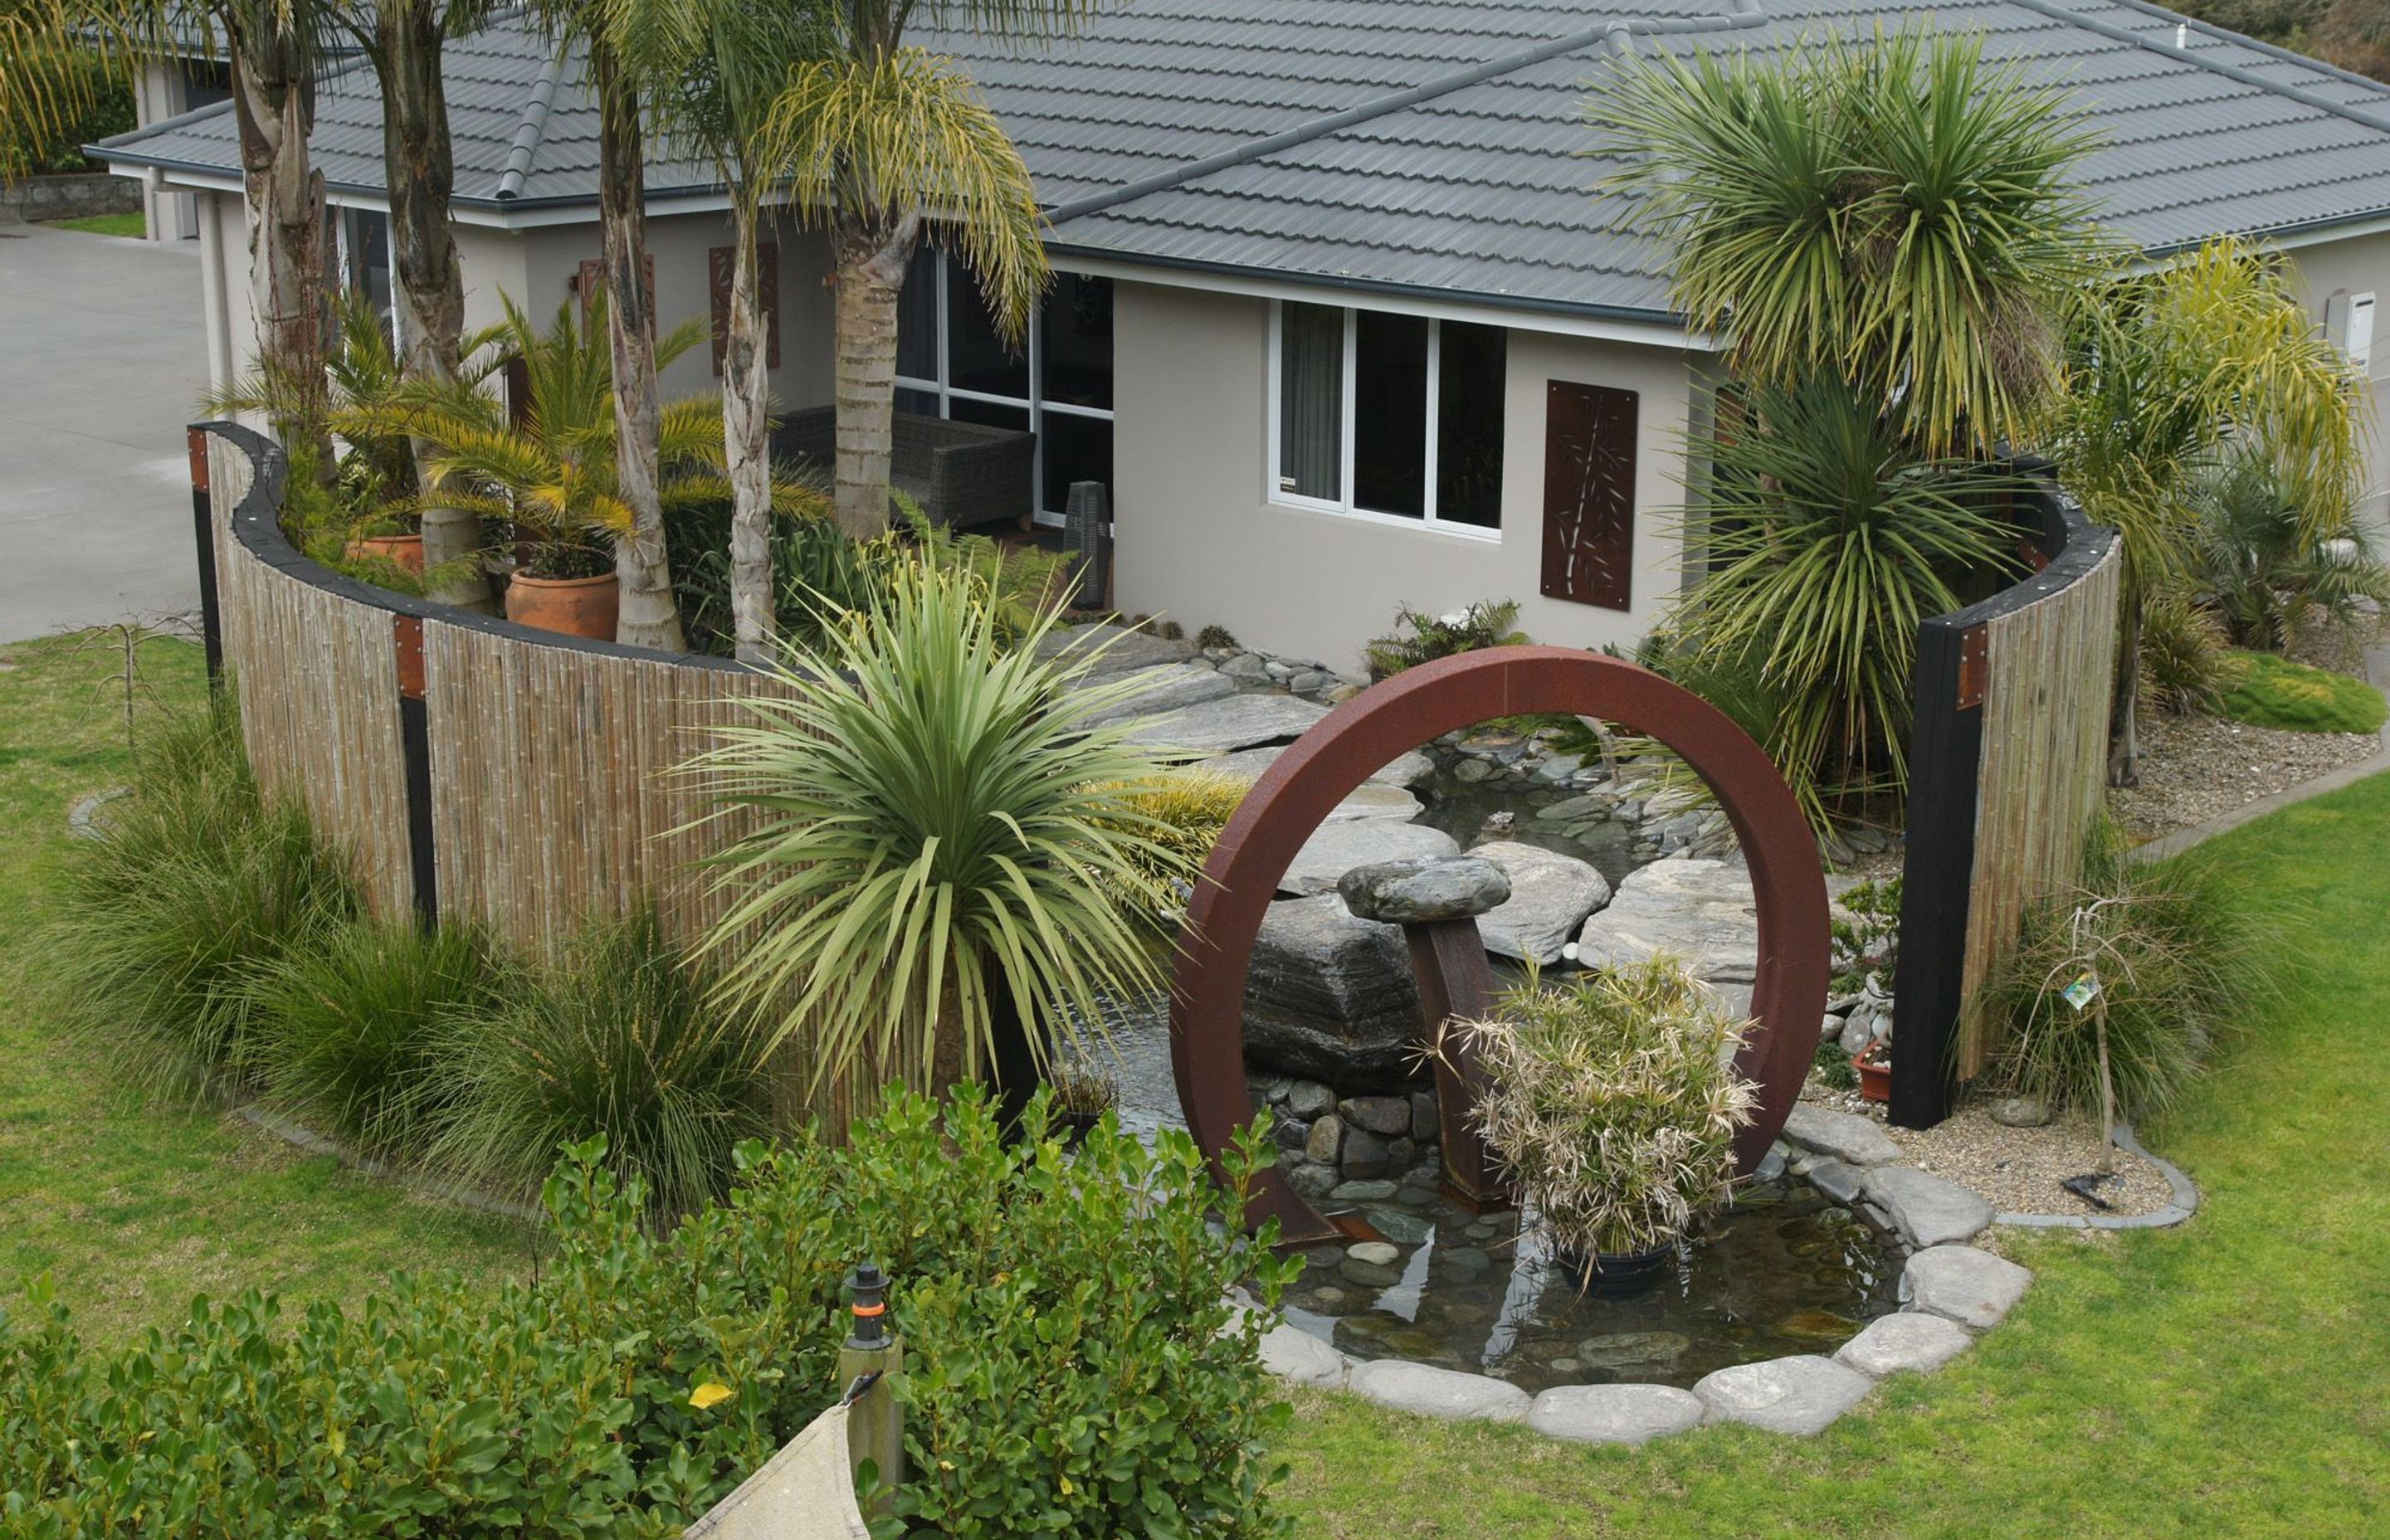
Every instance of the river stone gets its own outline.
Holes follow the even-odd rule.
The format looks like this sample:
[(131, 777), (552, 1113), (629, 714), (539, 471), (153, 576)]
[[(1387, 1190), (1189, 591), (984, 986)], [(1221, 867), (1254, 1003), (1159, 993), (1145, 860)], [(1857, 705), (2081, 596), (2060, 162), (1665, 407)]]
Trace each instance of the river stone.
[(1340, 1266), (1340, 1274), (1350, 1282), (1364, 1288), (1381, 1290), (1394, 1286), (1399, 1280), (1399, 1274), (1392, 1267), (1382, 1264), (1371, 1263), (1348, 1257)]
[(1610, 884), (1591, 864), (1565, 854), (1519, 841), (1497, 841), (1477, 844), (1466, 853), (1497, 866), (1509, 880), (1509, 897), (1480, 918), (1479, 930), (1489, 953), (1543, 965), (1553, 964), (1587, 917), (1611, 899)]
[(1860, 1372), (1818, 1355), (1804, 1354), (1728, 1367), (1698, 1380), (1692, 1392), (1703, 1405), (1711, 1420), (1741, 1422), (1768, 1431), (1799, 1436), (1817, 1434), (1870, 1393), (1873, 1381)]
[(1526, 1419), (1529, 1426), (1547, 1436), (1570, 1442), (1639, 1444), (1651, 1439), (1690, 1430), (1703, 1422), (1704, 1405), (1692, 1393), (1672, 1387), (1649, 1384), (1603, 1384), (1553, 1387), (1539, 1393), (1532, 1403)]
[(1233, 678), (1259, 682), (1272, 678), (1272, 671), (1266, 659), (1249, 652), (1237, 654), (1222, 661), (1219, 667), (1222, 674)]
[(1336, 892), (1341, 879), (1353, 868), (1415, 858), (1457, 857), (1460, 847), (1451, 836), (1429, 826), (1380, 819), (1358, 819), (1322, 824), (1306, 841), (1278, 884), (1279, 892), (1299, 895)]
[(1818, 1190), (1837, 1202), (1852, 1203), (1862, 1196), (1867, 1173), (1862, 1169), (1831, 1158), (1814, 1161), (1802, 1174)]
[(1537, 810), (1534, 816), (1539, 821), (1564, 824), (1579, 820), (1605, 821), (1616, 802), (1615, 797), (1603, 793), (1589, 793), (1549, 804)]
[(1236, 694), (1235, 682), (1215, 670), (1195, 661), (1154, 666), (1102, 676), (1092, 682), (1108, 692), (1133, 689), (1135, 693), (1086, 714), (1082, 721), (1090, 725), (1131, 716), (1156, 714)]
[(1349, 1259), (1380, 1266), (1390, 1266), (1400, 1254), (1397, 1246), (1382, 1241), (1362, 1241), (1348, 1247), (1346, 1254)]
[(1791, 1143), (1857, 1166), (1878, 1166), (1900, 1161), (1900, 1148), (1871, 1120), (1857, 1114), (1840, 1112), (1805, 1103), (1795, 1103), (1784, 1125), (1781, 1136)]
[(1590, 1338), (1578, 1344), (1574, 1354), (1582, 1362), (1596, 1368), (1619, 1369), (1643, 1366), (1672, 1367), (1691, 1343), (1685, 1334), (1664, 1331), (1614, 1333)]
[(1477, 918), (1510, 897), (1510, 883), (1501, 868), (1490, 861), (1459, 855), (1444, 857), (1410, 857), (1355, 867), (1342, 874), (1336, 886), (1349, 911), (1362, 918), (1398, 925)]
[(1305, 1160), (1295, 1163), (1288, 1170), (1287, 1180), (1290, 1187), (1300, 1195), (1315, 1200), (1327, 1198), (1343, 1178), (1334, 1166)]
[(1994, 1100), (1986, 1110), (1992, 1121), (2005, 1126), (2021, 1129), (2043, 1126), (2051, 1121), (2051, 1110), (2047, 1102), (2032, 1097), (2019, 1096)]
[(1351, 1390), (1366, 1398), (1390, 1407), (1431, 1417), (1516, 1422), (1524, 1418), (1533, 1402), (1527, 1393), (1517, 1386), (1485, 1377), (1396, 1360), (1376, 1360), (1356, 1366), (1349, 1381)]
[(1338, 1167), (1348, 1177), (1363, 1179), (1378, 1178), (1386, 1174), (1393, 1165), (1392, 1155), (1387, 1141), (1363, 1129), (1347, 1128)]
[(1340, 1119), (1333, 1114), (1320, 1116), (1312, 1125), (1306, 1136), (1303, 1152), (1307, 1160), (1331, 1165), (1341, 1159), (1345, 1130)]
[(1970, 1238), (1989, 1226), (1994, 1216), (1989, 1203), (1972, 1190), (1913, 1167), (1889, 1164), (1872, 1169), (1866, 1174), (1862, 1190), (1867, 1200), (1882, 1209), (1912, 1249), (1921, 1250)]
[(1343, 1384), (1347, 1367), (1343, 1356), (1326, 1341), (1290, 1325), (1280, 1325), (1261, 1336), (1258, 1355), (1262, 1366), (1275, 1376), (1297, 1384), (1335, 1389)]
[(1375, 1208), (1365, 1212), (1370, 1226), (1391, 1241), (1400, 1245), (1418, 1245), (1428, 1241), (1434, 1233), (1434, 1226), (1429, 1220), (1406, 1211), (1389, 1208)]
[(1039, 639), (1033, 651), (1039, 660), (1067, 655), (1071, 661), (1086, 664), (1086, 676), (1091, 679), (1159, 665), (1184, 662), (1193, 656), (1195, 649), (1188, 641), (1170, 639), (1121, 626), (1101, 622), (1075, 627), (1056, 627)]
[(1835, 1360), (1877, 1379), (1897, 1372), (1931, 1373), (1972, 1345), (1972, 1334), (1956, 1323), (1939, 1315), (1917, 1312), (1902, 1312), (1879, 1317), (1835, 1353)]
[(1288, 1084), (1287, 1110), (1291, 1115), (1301, 1118), (1317, 1118), (1332, 1110), (1336, 1098), (1332, 1089), (1315, 1081), (1297, 1079)]
[(1900, 1299), (1914, 1310), (1947, 1318), (1966, 1327), (1984, 1330), (1998, 1323), (2022, 1297), (2034, 1275), (2026, 1268), (1970, 1246), (1944, 1245), (1920, 1251), (1908, 1259), (1901, 1277)]
[(1147, 719), (1128, 735), (1130, 741), (1146, 746), (1208, 754), (1216, 754), (1295, 738), (1327, 714), (1328, 708), (1292, 696), (1266, 693), (1240, 693), (1189, 705)]
[(1410, 1123), (1410, 1105), (1407, 1096), (1366, 1096), (1347, 1098), (1339, 1105), (1338, 1114), (1344, 1123), (1387, 1137), (1402, 1136), (1407, 1132)]
[(1396, 1184), (1391, 1180), (1370, 1179), (1367, 1180), (1348, 1180), (1339, 1183), (1329, 1195), (1336, 1200), (1343, 1202), (1381, 1201), (1393, 1198), (1396, 1191)]
[[(1285, 751), (1283, 746), (1275, 745), (1240, 750), (1201, 762), (1201, 769), (1248, 779), (1258, 779)], [(1425, 754), (1414, 751), (1397, 757), (1368, 777), (1368, 784), (1411, 787), (1433, 775), (1434, 764)]]
[(1407, 789), (1378, 782), (1365, 782), (1330, 811), (1325, 821), (1332, 823), (1362, 819), (1385, 819), (1405, 823), (1417, 816), (1423, 808), (1420, 799)]
[(1433, 1141), (1440, 1137), (1440, 1110), (1434, 1092), (1416, 1091), (1409, 1094), (1411, 1136), (1416, 1141), (1423, 1143)]
[(1244, 1024), (1246, 1057), (1259, 1067), (1361, 1090), (1394, 1089), (1410, 1080), (1412, 1049), (1421, 1032), (1421, 1006), (1400, 928), (1356, 918), (1333, 893), (1272, 903), (1258, 935), (1247, 984)]

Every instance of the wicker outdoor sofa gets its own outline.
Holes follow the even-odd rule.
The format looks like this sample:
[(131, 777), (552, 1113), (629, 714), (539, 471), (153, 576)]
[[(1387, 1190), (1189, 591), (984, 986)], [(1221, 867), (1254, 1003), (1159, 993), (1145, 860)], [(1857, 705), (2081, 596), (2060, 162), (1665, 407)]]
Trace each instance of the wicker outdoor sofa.
[[(962, 421), (896, 412), (893, 423), (892, 485), (916, 500), (931, 521), (957, 528), (1001, 520), (1014, 520), (1032, 512), (1034, 440), (1030, 433)], [(776, 455), (806, 461), (821, 468), (827, 479), (835, 462), (835, 418), (833, 407), (820, 406), (790, 413), (773, 436)]]

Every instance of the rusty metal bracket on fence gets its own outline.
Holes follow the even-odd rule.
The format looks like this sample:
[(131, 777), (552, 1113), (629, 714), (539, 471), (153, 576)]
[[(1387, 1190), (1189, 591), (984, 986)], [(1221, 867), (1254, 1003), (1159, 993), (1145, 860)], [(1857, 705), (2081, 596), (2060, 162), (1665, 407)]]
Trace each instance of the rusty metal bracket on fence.
[[(1759, 747), (1716, 708), (1648, 670), (1598, 654), (1551, 647), (1512, 647), (1469, 653), (1414, 668), (1343, 704), (1279, 756), (1247, 796), (1215, 845), (1189, 907), (1188, 940), (1175, 971), (1171, 1016), (1173, 1062), (1183, 1111), (1198, 1144), (1215, 1163), (1251, 1111), (1243, 1057), (1243, 1006), (1252, 953), (1278, 884), (1301, 847), (1334, 806), (1385, 764), (1441, 735), (1493, 718), (1531, 712), (1593, 716), (1657, 739), (1679, 754), (1715, 789), (1752, 869), (1758, 908), (1758, 963), (1752, 1006), (1758, 1024), (1737, 1057), (1738, 1071), (1762, 1086), (1755, 1119), (1735, 1141), (1739, 1170), (1754, 1169), (1785, 1123), (1815, 1052), (1827, 989), (1830, 943), (1826, 890), (1815, 843), (1798, 804)], [(1250, 1226), (1277, 1218), (1283, 1243), (1332, 1239), (1335, 1229), (1273, 1168), (1262, 1173), (1244, 1216)]]

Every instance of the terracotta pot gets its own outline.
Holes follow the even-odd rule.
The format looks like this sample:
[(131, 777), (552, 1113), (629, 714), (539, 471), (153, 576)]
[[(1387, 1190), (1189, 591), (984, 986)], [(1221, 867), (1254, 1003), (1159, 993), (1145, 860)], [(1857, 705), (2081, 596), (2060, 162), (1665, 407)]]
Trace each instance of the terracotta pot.
[(619, 578), (610, 573), (592, 577), (559, 579), (530, 576), (519, 571), (511, 578), (506, 593), (506, 618), (522, 624), (596, 640), (614, 640), (619, 609)]
[(1860, 1091), (1864, 1100), (1874, 1103), (1888, 1103), (1891, 1090), (1891, 1066), (1889, 1059), (1881, 1043), (1871, 1044), (1851, 1061), (1859, 1077)]
[(418, 534), (361, 538), (349, 542), (345, 549), (346, 556), (353, 560), (373, 558), (391, 561), (405, 571), (420, 575), (424, 567), (422, 537)]

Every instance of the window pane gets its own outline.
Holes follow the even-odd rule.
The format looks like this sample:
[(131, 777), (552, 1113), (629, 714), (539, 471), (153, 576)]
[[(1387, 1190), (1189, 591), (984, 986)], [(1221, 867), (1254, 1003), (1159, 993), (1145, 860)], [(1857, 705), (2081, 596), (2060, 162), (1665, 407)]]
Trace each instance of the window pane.
[(946, 257), (950, 387), (1027, 399), (1028, 373), (1025, 353), (1012, 351), (1002, 339), (984, 302), (977, 282), (966, 265), (952, 256)]
[(899, 302), (896, 372), (901, 376), (926, 380), (936, 380), (937, 314), (936, 286), (938, 255), (926, 246), (918, 249), (912, 258)]
[(1507, 335), (1503, 328), (1446, 321), (1441, 324), (1437, 454), (1437, 519), (1495, 530), (1500, 525)]
[(1112, 405), (1112, 297), (1110, 280), (1059, 272), (1044, 302), (1042, 316), (1043, 391), (1045, 400), (1108, 409)]
[(1044, 510), (1058, 514), (1066, 511), (1071, 484), (1085, 481), (1104, 483), (1109, 491), (1112, 478), (1112, 423), (1048, 410), (1043, 415), (1041, 441), (1044, 465)]
[(1355, 505), (1374, 511), (1423, 519), (1425, 512), (1427, 350), (1429, 324), (1425, 318), (1364, 311), (1357, 314), (1356, 340)]
[(894, 393), (895, 409), (901, 412), (933, 417), (939, 416), (939, 398), (935, 392), (899, 387)]
[(1343, 311), (1334, 307), (1289, 302), (1281, 306), (1281, 325), (1278, 486), (1280, 491), (1330, 500), (1341, 499)]
[(1011, 406), (956, 397), (949, 397), (949, 416), (954, 419), (979, 423), (1027, 432), (1030, 428), (1029, 411), (1025, 406)]

